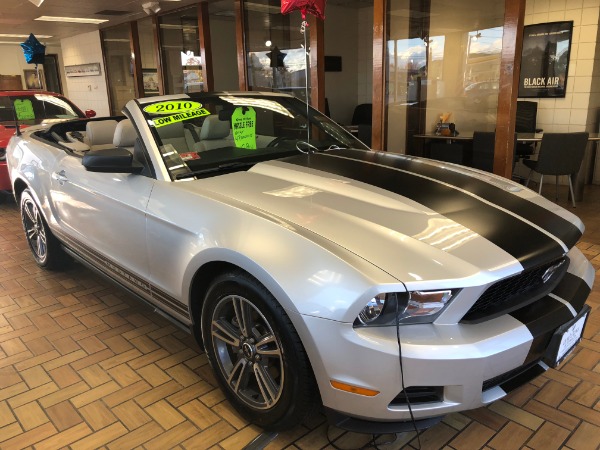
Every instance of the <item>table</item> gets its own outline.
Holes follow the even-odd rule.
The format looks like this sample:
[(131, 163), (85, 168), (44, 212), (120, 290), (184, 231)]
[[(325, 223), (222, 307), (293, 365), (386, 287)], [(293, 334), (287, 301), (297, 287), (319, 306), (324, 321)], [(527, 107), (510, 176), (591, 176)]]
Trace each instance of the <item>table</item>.
[[(449, 144), (460, 141), (465, 142), (472, 141), (473, 137), (473, 133), (462, 133), (457, 136), (447, 136), (437, 135), (433, 133), (431, 133), (412, 135), (416, 138), (437, 141), (444, 141)], [(585, 177), (582, 173), (585, 169), (585, 163), (583, 163), (580, 172), (574, 181), (574, 185), (575, 201), (582, 201), (583, 196), (584, 182)], [(537, 143), (542, 141), (543, 133), (517, 133), (517, 142), (522, 143)], [(589, 133), (588, 141), (596, 142), (600, 141), (600, 133)]]

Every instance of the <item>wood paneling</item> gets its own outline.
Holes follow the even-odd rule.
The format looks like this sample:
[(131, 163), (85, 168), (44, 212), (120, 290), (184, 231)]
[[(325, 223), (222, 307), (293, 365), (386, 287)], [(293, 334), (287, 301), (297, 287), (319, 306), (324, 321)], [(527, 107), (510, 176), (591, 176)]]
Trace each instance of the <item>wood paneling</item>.
[(142, 71), (141, 52), (139, 40), (138, 26), (136, 21), (132, 21), (130, 24), (130, 46), (131, 52), (134, 56), (133, 64), (135, 97), (139, 98), (144, 96), (143, 77)]
[(211, 34), (210, 32), (209, 17), (208, 2), (202, 2), (198, 4), (198, 22), (199, 32), (200, 54), (202, 62), (202, 68), (204, 87), (203, 91), (208, 91), (210, 92), (214, 90), (214, 82), (212, 56)]
[(505, 0), (505, 18), (501, 59), (495, 147), (494, 160), (494, 173), (511, 179), (513, 163), (516, 108), (520, 70), (520, 59), (522, 48), (522, 32), (524, 20), (525, 0)]
[(311, 105), (315, 108), (324, 113), (325, 111), (325, 87), (324, 64), (324, 22), (312, 15), (309, 15), (308, 20), (309, 25), (308, 29), (310, 33), (310, 66), (311, 88)]
[(387, 0), (374, 0), (373, 46), (373, 97), (372, 101), (373, 105), (372, 126), (372, 149), (382, 150), (384, 146), (385, 114), (385, 94), (384, 90), (385, 82), (385, 59), (386, 37)]
[(245, 29), (244, 25), (245, 23), (244, 0), (235, 0), (236, 31), (237, 57), (239, 81), (239, 86), (240, 90), (244, 91), (248, 90), (248, 80), (246, 60), (245, 41)]

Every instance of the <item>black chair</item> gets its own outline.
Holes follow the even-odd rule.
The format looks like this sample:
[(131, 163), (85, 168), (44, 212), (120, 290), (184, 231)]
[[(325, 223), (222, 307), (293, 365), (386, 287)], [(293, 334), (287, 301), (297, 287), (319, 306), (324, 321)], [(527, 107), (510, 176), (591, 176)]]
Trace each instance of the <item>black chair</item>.
[(366, 103), (364, 104), (360, 104), (356, 106), (352, 118), (351, 125), (359, 125), (363, 124), (370, 125), (372, 124), (372, 103)]
[[(536, 102), (528, 101), (518, 101), (517, 104), (516, 115), (515, 132), (520, 133), (542, 133), (542, 129), (537, 128), (537, 109), (538, 105)], [(515, 148), (515, 154), (522, 158), (527, 158), (535, 153), (535, 144), (529, 143), (519, 143)]]
[(473, 142), (472, 167), (489, 172), (493, 172), (493, 171), (495, 140), (495, 132), (491, 132), (475, 131), (473, 134)]
[[(495, 144), (495, 132), (474, 131), (473, 135), (472, 158), (472, 167), (489, 172), (493, 172)], [(513, 161), (513, 169), (518, 158), (516, 152)], [(515, 133), (514, 140), (514, 148), (516, 149), (517, 142)]]
[(545, 133), (542, 138), (538, 160), (523, 160), (524, 164), (531, 169), (525, 186), (527, 186), (534, 170), (541, 175), (538, 192), (541, 194), (544, 175), (552, 175), (556, 176), (556, 200), (558, 200), (558, 177), (562, 175), (568, 175), (569, 186), (573, 207), (576, 207), (572, 183), (572, 176), (578, 172), (582, 163), (589, 136), (588, 132), (578, 132), (574, 133)]

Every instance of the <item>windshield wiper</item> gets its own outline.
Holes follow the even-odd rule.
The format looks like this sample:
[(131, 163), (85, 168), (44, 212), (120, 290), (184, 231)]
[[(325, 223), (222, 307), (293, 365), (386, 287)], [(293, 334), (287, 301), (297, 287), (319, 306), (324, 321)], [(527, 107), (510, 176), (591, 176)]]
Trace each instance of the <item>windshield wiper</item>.
[(175, 178), (178, 180), (184, 179), (200, 175), (211, 173), (228, 171), (234, 169), (253, 166), (258, 162), (256, 161), (247, 161), (245, 162), (238, 162), (224, 163), (214, 167), (198, 170), (186, 173), (178, 174)]

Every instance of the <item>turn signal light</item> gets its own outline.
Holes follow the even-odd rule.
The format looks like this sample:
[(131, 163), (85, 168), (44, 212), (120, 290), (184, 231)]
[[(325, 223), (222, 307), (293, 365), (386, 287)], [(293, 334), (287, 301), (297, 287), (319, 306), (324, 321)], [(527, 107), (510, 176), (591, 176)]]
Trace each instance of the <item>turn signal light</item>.
[(330, 380), (330, 385), (336, 389), (355, 394), (369, 397), (373, 397), (381, 393), (378, 391), (352, 385), (338, 381), (334, 380)]

